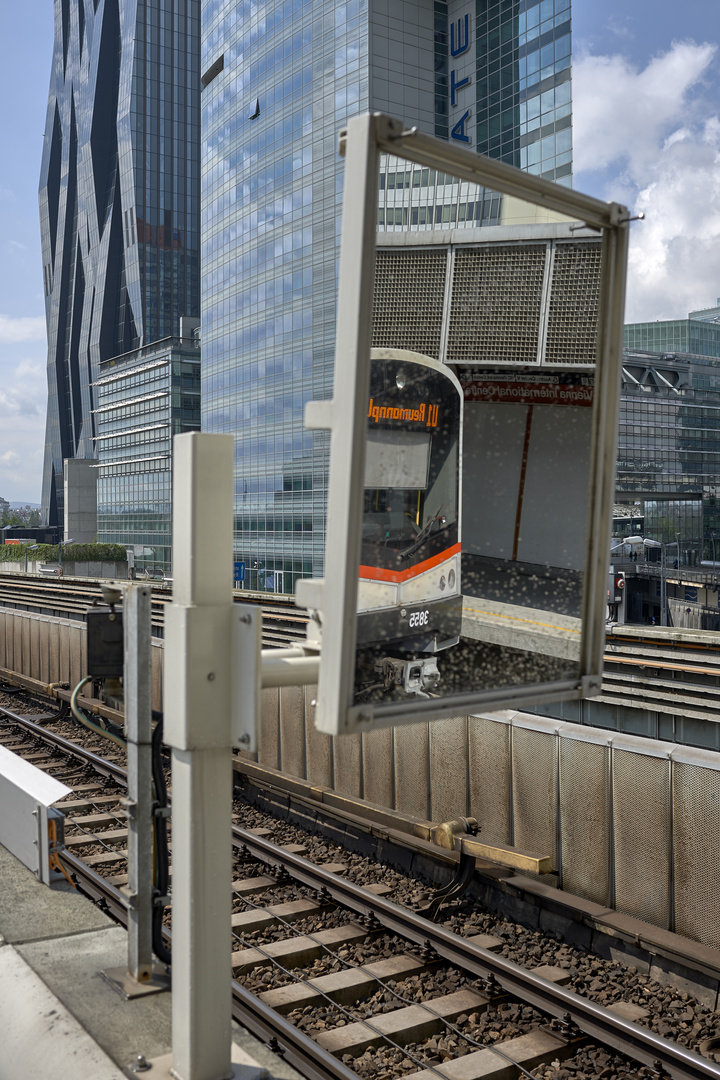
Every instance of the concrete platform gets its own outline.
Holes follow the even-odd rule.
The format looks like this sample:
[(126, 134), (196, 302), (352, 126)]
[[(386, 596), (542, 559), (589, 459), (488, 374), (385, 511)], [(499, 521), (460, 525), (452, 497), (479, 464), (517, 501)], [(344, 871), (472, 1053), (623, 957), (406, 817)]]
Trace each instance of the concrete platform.
[(515, 605), (463, 594), (462, 627), (462, 637), (487, 643), (575, 661), (579, 660), (581, 639), (581, 619), (542, 609)]
[[(125, 931), (64, 882), (50, 888), (38, 882), (34, 875), (4, 848), (0, 846), (0, 1014), (4, 1033), (0, 1042), (0, 1079), (46, 1080), (50, 1077), (77, 1080), (122, 1080), (142, 1076), (152, 1080), (162, 1077), (159, 1066), (138, 1074), (130, 1069), (141, 1053), (147, 1060), (171, 1054), (171, 995), (165, 992), (128, 1001), (101, 975), (101, 971), (127, 963), (127, 936)], [(239, 1025), (234, 1025), (233, 1040), (243, 1064), (239, 1074), (246, 1078), (275, 1077), (279, 1080), (299, 1080), (299, 1074)]]

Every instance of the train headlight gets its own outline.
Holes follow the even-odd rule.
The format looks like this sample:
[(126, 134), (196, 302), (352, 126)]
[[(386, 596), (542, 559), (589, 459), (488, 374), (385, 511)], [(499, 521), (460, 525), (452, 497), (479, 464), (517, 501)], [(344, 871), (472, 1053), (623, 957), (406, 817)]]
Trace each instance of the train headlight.
[(448, 576), (448, 584), (451, 589), (455, 588), (455, 583), (456, 577), (454, 569), (450, 569)]
[(406, 383), (406, 377), (404, 371), (401, 370), (397, 372), (395, 380), (397, 388), (401, 390), (405, 387)]
[(444, 590), (446, 587), (446, 580), (444, 575), (442, 575), (439, 582), (439, 586), (440, 590)]

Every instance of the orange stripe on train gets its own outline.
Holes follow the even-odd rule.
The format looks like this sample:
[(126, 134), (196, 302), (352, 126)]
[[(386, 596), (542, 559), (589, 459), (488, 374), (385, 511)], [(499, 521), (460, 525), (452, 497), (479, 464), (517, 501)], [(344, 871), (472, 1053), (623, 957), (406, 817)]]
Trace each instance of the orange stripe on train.
[(459, 552), (462, 544), (458, 543), (424, 561), (403, 571), (396, 571), (363, 565), (359, 566), (359, 578), (397, 584), (402, 583), (412, 579), (440, 564)]

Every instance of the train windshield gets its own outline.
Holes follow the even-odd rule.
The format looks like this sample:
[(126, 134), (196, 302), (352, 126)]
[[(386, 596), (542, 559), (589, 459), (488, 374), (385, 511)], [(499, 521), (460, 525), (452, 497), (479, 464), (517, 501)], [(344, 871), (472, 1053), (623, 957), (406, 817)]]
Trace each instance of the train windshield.
[(402, 378), (387, 364), (374, 366), (373, 395), (370, 403), (366, 455), (363, 530), (363, 564), (400, 570), (428, 558), (457, 541), (458, 507), (458, 447), (459, 413), (458, 395), (443, 376), (430, 369), (406, 370)]

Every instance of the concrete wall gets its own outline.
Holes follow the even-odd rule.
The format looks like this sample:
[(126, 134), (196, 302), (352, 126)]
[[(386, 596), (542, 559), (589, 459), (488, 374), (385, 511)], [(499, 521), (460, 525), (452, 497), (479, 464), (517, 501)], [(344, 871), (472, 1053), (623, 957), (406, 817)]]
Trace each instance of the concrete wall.
[[(128, 578), (128, 562), (83, 561), (62, 561), (63, 577), (70, 576), (124, 580)], [(24, 560), (20, 562), (0, 562), (0, 573), (25, 573), (25, 565)], [(59, 565), (28, 560), (27, 573), (45, 576), (40, 568)]]
[[(259, 763), (316, 784), (427, 820), (442, 821), (469, 814), (480, 821), (483, 840), (551, 855), (560, 886), (577, 895), (720, 949), (720, 896), (715, 881), (720, 860), (720, 830), (716, 828), (720, 795), (720, 753), (512, 711), (449, 718), (363, 734), (330, 737), (314, 728), (315, 687), (263, 690)], [(15, 671), (44, 684), (62, 682), (74, 687), (85, 675), (85, 627), (82, 623), (0, 608), (0, 677)], [(162, 642), (152, 640), (153, 708), (162, 709)]]
[(64, 459), (64, 540), (72, 539), (75, 543), (93, 543), (97, 537), (97, 469), (93, 466), (97, 464), (91, 459), (73, 459)]
[[(86, 625), (80, 621), (39, 615), (14, 609), (0, 608), (0, 675), (17, 673), (45, 685), (66, 684), (72, 689), (86, 676)], [(153, 709), (162, 709), (162, 670), (163, 654), (161, 641), (152, 639), (152, 667)]]

